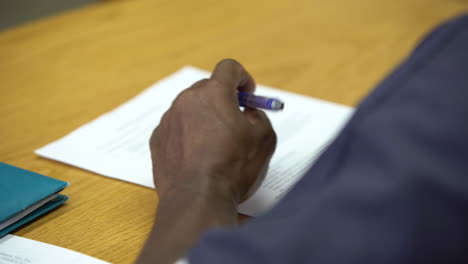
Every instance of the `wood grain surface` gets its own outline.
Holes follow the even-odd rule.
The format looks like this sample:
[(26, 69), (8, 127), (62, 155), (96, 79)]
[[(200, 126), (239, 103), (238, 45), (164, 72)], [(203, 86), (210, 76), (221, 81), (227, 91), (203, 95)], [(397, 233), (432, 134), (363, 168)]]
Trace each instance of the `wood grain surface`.
[(217, 61), (226, 57), (232, 57), (243, 63), (259, 83), (348, 105), (355, 105), (366, 93), (407, 55), (423, 35), (441, 21), (468, 9), (468, 0), (353, 0), (319, 1), (315, 0), (227, 1), (211, 0), (187, 1), (151, 0), (124, 1), (108, 1), (17, 27), (0, 33), (0, 161), (15, 165), (72, 183), (64, 192), (70, 199), (65, 205), (15, 232), (14, 234), (68, 248), (114, 263), (130, 263), (134, 261), (152, 225), (158, 200), (154, 190), (108, 178), (36, 156), (34, 150), (66, 134), (81, 125), (116, 107), (161, 78), (188, 64), (210, 70)]

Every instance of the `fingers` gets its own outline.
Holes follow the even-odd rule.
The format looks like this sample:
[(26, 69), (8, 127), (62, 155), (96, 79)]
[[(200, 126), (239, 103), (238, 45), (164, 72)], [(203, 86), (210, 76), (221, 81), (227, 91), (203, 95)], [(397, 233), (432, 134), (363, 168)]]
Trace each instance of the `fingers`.
[(271, 123), (268, 117), (265, 113), (264, 111), (258, 109), (250, 108), (245, 108), (243, 112), (243, 113), (246, 118), (261, 134), (268, 133), (273, 130)]
[(267, 116), (264, 111), (254, 108), (252, 108), (246, 107), (243, 112), (245, 117), (253, 124), (255, 124), (259, 122), (268, 122), (269, 124), (269, 120)]
[(274, 152), (276, 148), (277, 140), (277, 136), (268, 117), (265, 112), (257, 109), (250, 108), (246, 108), (243, 113), (248, 120), (252, 125), (252, 129), (258, 140), (263, 144), (266, 155), (271, 156)]
[(224, 59), (216, 65), (214, 70), (210, 79), (216, 80), (221, 83), (225, 87), (231, 91), (237, 92), (238, 91), (243, 91), (252, 93), (255, 89), (255, 83), (253, 79), (240, 63), (232, 59)]

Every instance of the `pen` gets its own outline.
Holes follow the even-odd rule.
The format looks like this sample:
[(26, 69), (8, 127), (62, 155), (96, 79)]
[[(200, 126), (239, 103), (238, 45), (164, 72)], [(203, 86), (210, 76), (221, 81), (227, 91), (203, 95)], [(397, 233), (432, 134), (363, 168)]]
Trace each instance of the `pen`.
[(258, 108), (262, 109), (278, 111), (279, 110), (283, 110), (284, 106), (284, 103), (278, 99), (260, 96), (257, 96), (247, 92), (239, 92), (238, 95), (239, 105), (245, 107)]

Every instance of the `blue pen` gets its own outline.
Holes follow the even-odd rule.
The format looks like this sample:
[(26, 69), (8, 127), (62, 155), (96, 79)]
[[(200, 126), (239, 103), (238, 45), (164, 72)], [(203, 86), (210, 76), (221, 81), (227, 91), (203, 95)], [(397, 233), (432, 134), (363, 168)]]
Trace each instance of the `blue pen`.
[(278, 99), (259, 96), (257, 96), (247, 92), (239, 92), (238, 95), (239, 105), (244, 107), (257, 108), (269, 110), (275, 110), (273, 111), (283, 110), (284, 106), (284, 103)]

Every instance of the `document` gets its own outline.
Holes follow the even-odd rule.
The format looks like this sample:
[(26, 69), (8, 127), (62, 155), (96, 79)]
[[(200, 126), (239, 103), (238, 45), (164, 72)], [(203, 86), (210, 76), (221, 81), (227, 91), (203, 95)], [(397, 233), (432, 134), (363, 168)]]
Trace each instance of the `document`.
[(12, 235), (8, 235), (0, 239), (0, 264), (61, 264), (65, 263), (70, 264), (109, 264), (109, 263), (74, 251), (56, 246), (28, 239)]
[[(149, 139), (153, 130), (158, 124), (163, 114), (170, 106), (173, 100), (179, 93), (200, 79), (209, 77), (209, 73), (193, 67), (187, 66), (150, 87), (126, 103), (77, 129), (64, 137), (35, 151), (40, 156), (69, 164), (106, 176), (154, 188), (149, 147)], [(286, 103), (283, 111), (267, 113), (278, 136), (277, 148), (272, 158), (269, 170), (263, 183), (254, 196), (240, 206), (239, 213), (254, 216), (266, 210), (276, 203), (305, 173), (319, 155), (335, 137), (353, 113), (353, 108), (260, 85), (257, 85), (256, 94), (269, 97), (277, 97)]]

